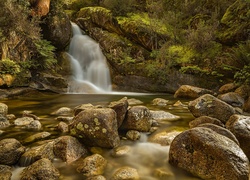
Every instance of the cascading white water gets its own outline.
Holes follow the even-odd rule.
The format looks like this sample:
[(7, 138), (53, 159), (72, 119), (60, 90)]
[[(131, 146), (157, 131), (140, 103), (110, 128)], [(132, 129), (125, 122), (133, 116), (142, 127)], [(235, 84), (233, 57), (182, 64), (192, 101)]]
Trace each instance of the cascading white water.
[(111, 85), (110, 74), (109, 69), (106, 62), (106, 59), (101, 50), (98, 43), (97, 43), (92, 39), (88, 36), (82, 34), (80, 28), (76, 24), (72, 23), (73, 32), (73, 36), (70, 45), (68, 54), (70, 58), (73, 76), (69, 84), (68, 93), (104, 93), (111, 92)]

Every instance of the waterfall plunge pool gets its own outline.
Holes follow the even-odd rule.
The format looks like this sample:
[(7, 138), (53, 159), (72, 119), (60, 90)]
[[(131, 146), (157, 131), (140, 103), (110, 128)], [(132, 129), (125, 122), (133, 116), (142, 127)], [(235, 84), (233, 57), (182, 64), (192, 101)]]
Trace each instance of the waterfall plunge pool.
[[(156, 94), (134, 93), (116, 93), (112, 94), (76, 94), (44, 95), (37, 97), (20, 97), (13, 99), (4, 100), (3, 103), (7, 104), (9, 109), (8, 114), (14, 114), (17, 118), (22, 116), (23, 111), (30, 111), (34, 114), (39, 117), (43, 127), (40, 132), (46, 131), (52, 134), (48, 139), (53, 139), (67, 134), (63, 134), (55, 129), (59, 121), (55, 120), (56, 116), (50, 114), (62, 107), (66, 107), (73, 108), (79, 105), (89, 103), (96, 105), (106, 106), (112, 101), (117, 101), (124, 97), (136, 99), (141, 101), (143, 105), (147, 107), (151, 110), (163, 110), (165, 111), (181, 117), (180, 120), (168, 122), (159, 122), (159, 127), (157, 131), (152, 134), (159, 132), (175, 130), (184, 130), (188, 128), (188, 124), (193, 118), (186, 106), (172, 106), (179, 100), (173, 98), (173, 95), (167, 94)], [(164, 178), (155, 177), (155, 169), (168, 169), (175, 175), (172, 177), (167, 179), (186, 180), (193, 180), (198, 179), (171, 166), (168, 162), (168, 156), (169, 146), (162, 146), (159, 144), (147, 142), (150, 135), (142, 133), (141, 139), (137, 141), (121, 140), (121, 146), (125, 145), (130, 146), (131, 150), (126, 156), (120, 157), (112, 157), (112, 149), (103, 149), (103, 156), (108, 160), (108, 165), (105, 171), (104, 176), (109, 180), (113, 172), (113, 171), (122, 166), (128, 166), (137, 169), (141, 179), (144, 180), (149, 180), (166, 179), (162, 176)], [(73, 180), (78, 180), (85, 178), (79, 173), (71, 166), (57, 159), (53, 162), (60, 171), (62, 179)], [(10, 126), (10, 127), (3, 129), (4, 133), (0, 135), (0, 139), (9, 138), (15, 138), (20, 141), (37, 132), (18, 128), (14, 126)], [(169, 100), (166, 106), (157, 106), (152, 104), (152, 100), (156, 98), (162, 98)], [(23, 168), (15, 167), (13, 170), (12, 180), (19, 180), (19, 175)], [(188, 100), (181, 99), (181, 101), (184, 105), (188, 105)], [(30, 148), (36, 143), (29, 144)]]

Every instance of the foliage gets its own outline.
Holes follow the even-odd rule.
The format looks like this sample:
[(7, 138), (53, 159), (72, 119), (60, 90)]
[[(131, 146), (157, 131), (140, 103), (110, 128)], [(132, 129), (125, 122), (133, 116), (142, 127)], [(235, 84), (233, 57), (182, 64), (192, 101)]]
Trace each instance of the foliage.
[(250, 65), (246, 66), (244, 66), (243, 69), (235, 73), (234, 77), (236, 82), (237, 83), (242, 84), (246, 83), (244, 84), (250, 84)]
[(17, 63), (12, 60), (8, 59), (2, 59), (0, 62), (0, 73), (3, 74), (10, 74), (14, 75), (18, 74), (21, 70), (20, 71), (20, 67)]
[(38, 60), (38, 66), (40, 66), (45, 69), (52, 69), (57, 62), (56, 58), (55, 60), (54, 50), (55, 52), (55, 47), (51, 45), (49, 41), (45, 40), (40, 40), (36, 42), (35, 41), (35, 45), (39, 54), (36, 60), (37, 62)]
[(180, 72), (190, 74), (194, 74), (202, 76), (205, 75), (211, 75), (215, 77), (223, 77), (224, 75), (219, 73), (216, 71), (211, 71), (204, 69), (201, 68), (196, 65), (192, 66), (189, 66), (181, 67)]
[(167, 79), (166, 74), (167, 76), (167, 71), (168, 71), (166, 67), (161, 65), (161, 64), (155, 61), (150, 61), (152, 62), (147, 62), (146, 66), (145, 64), (145, 69), (148, 77), (150, 77), (154, 79), (162, 84), (163, 84), (167, 83)]

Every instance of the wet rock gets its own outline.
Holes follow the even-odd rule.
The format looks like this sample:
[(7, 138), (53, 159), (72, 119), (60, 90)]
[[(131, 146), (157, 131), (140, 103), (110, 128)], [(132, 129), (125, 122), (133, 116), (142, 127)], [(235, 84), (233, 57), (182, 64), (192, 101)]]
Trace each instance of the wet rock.
[(102, 175), (104, 173), (104, 169), (105, 169), (107, 164), (107, 160), (100, 155), (98, 154), (94, 154), (92, 155), (87, 157), (81, 162), (80, 166), (77, 167), (77, 171), (85, 176), (89, 177), (91, 176)]
[(7, 121), (7, 117), (6, 119), (1, 113), (0, 116), (0, 129), (5, 128), (9, 126), (10, 126), (10, 123), (8, 119)]
[(114, 173), (111, 178), (111, 180), (129, 180), (127, 179), (133, 180), (137, 180), (141, 179), (139, 177), (139, 175), (136, 169), (129, 167), (122, 167), (118, 169), (114, 172)]
[(171, 144), (169, 154), (169, 163), (173, 165), (183, 169), (203, 179), (223, 179), (248, 180), (249, 172), (249, 163), (248, 159), (244, 153), (236, 143), (230, 139), (226, 137), (221, 135), (210, 129), (202, 127), (197, 127), (185, 131), (180, 134), (175, 138)]
[(74, 116), (78, 115), (81, 111), (83, 111), (87, 109), (91, 109), (95, 108), (95, 106), (89, 103), (87, 104), (83, 104), (78, 106), (74, 108)]
[(16, 164), (21, 156), (25, 151), (25, 147), (17, 140), (13, 138), (7, 138), (9, 139), (4, 139), (0, 141), (0, 150), (1, 148), (0, 155), (0, 164), (5, 165), (12, 165)]
[(118, 101), (114, 101), (110, 103), (108, 107), (112, 109), (116, 112), (117, 116), (118, 129), (120, 127), (126, 115), (127, 110), (128, 108), (128, 104), (127, 97), (126, 97), (122, 98), (122, 99)]
[(68, 115), (72, 115), (73, 111), (71, 108), (66, 107), (62, 107), (57, 110), (51, 113), (53, 115), (62, 115), (67, 116)]
[(64, 136), (57, 138), (54, 143), (54, 150), (55, 156), (61, 159), (65, 162), (69, 164), (83, 156), (84, 156), (87, 154), (87, 150), (75, 137), (67, 136)]
[(238, 145), (239, 145), (239, 142), (233, 133), (227, 129), (217, 125), (209, 123), (203, 123), (205, 124), (201, 124), (197, 127), (203, 127), (208, 128), (218, 133), (219, 134), (220, 134), (227, 137), (233, 141)]
[(242, 85), (236, 89), (235, 92), (236, 93), (240, 95), (243, 99), (247, 99), (250, 95), (250, 85)]
[(6, 104), (2, 103), (0, 103), (0, 114), (4, 116), (6, 116), (8, 113), (8, 106)]
[(20, 179), (23, 180), (40, 179), (46, 179), (55, 180), (59, 179), (60, 175), (59, 170), (53, 165), (51, 161), (45, 158), (44, 158), (35, 162), (31, 165), (25, 168), (22, 172), (20, 176)]
[(14, 125), (18, 126), (22, 126), (29, 125), (33, 120), (34, 122), (34, 119), (30, 117), (23, 117), (19, 118), (18, 117), (15, 121), (14, 119)]
[(148, 141), (153, 143), (157, 143), (163, 146), (167, 146), (170, 145), (173, 140), (177, 135), (181, 133), (180, 131), (172, 131), (168, 132), (164, 131), (164, 132), (157, 133), (149, 137)]
[(34, 119), (35, 120), (39, 120), (39, 116), (38, 118), (36, 115), (32, 114), (32, 112), (26, 110), (24, 111), (23, 112), (23, 117), (30, 117)]
[(132, 106), (128, 111), (125, 119), (123, 123), (120, 128), (126, 130), (135, 130), (143, 132), (147, 132), (150, 130), (151, 126), (151, 120), (150, 122), (151, 115), (150, 111), (147, 107), (143, 106)]
[(35, 121), (31, 121), (30, 124), (24, 126), (24, 128), (29, 129), (35, 130), (39, 130), (42, 129), (42, 125), (39, 120), (33, 120)]
[(0, 165), (0, 175), (1, 175), (0, 179), (3, 180), (11, 180), (12, 172), (11, 171), (11, 167), (9, 166), (4, 165)]
[(192, 128), (196, 127), (202, 124), (209, 123), (217, 125), (223, 127), (225, 126), (221, 121), (215, 118), (214, 118), (207, 116), (201, 116), (197, 118), (196, 118), (193, 120), (189, 122), (189, 127)]
[(250, 95), (247, 100), (245, 102), (243, 108), (244, 111), (250, 113)]
[(61, 121), (68, 122), (72, 122), (73, 118), (74, 117), (70, 117), (60, 116), (56, 118), (56, 120)]
[(129, 99), (128, 100), (129, 105), (132, 105), (130, 106), (134, 105), (138, 105), (143, 104), (143, 102), (139, 100), (134, 98), (131, 98)]
[(209, 94), (206, 94), (192, 101), (190, 101), (188, 107), (190, 111), (193, 115), (194, 117), (207, 116), (213, 117), (218, 119), (224, 123), (226, 123), (226, 122), (230, 117), (232, 115), (235, 113), (235, 109), (230, 105)]
[(44, 139), (50, 136), (52, 134), (48, 132), (39, 132), (41, 133), (37, 133), (35, 134), (30, 136), (23, 140), (23, 143), (29, 143), (34, 142), (39, 140)]
[(96, 176), (89, 177), (85, 180), (106, 180), (106, 178), (104, 176), (100, 175)]
[(218, 91), (219, 91), (220, 94), (225, 94), (226, 93), (235, 91), (238, 87), (239, 86), (234, 83), (229, 83), (227, 84), (226, 84), (220, 87)]
[(129, 130), (126, 134), (127, 139), (134, 141), (139, 140), (141, 136), (140, 132), (138, 131), (133, 130)]
[(173, 107), (185, 107), (187, 105), (184, 104), (179, 100), (177, 101), (173, 104)]
[(33, 147), (27, 150), (21, 157), (19, 161), (19, 165), (23, 167), (28, 166), (35, 162), (36, 161), (41, 159), (44, 158), (48, 159), (52, 161), (55, 157), (55, 155), (53, 151), (54, 142), (52, 141), (53, 142), (46, 143), (42, 145)]
[(156, 179), (161, 179), (174, 180), (175, 178), (173, 172), (172, 173), (169, 169), (165, 168), (157, 168), (156, 170), (155, 168), (153, 175), (154, 173), (154, 177), (158, 178)]
[(234, 115), (230, 117), (230, 118), (226, 124), (226, 128), (230, 130), (236, 137), (238, 140), (240, 144), (241, 149), (242, 149), (249, 159), (250, 157), (250, 144), (248, 143), (246, 143), (250, 141), (250, 117), (248, 116), (238, 115)]
[(175, 92), (174, 97), (177, 98), (193, 98), (191, 99), (197, 98), (205, 94), (214, 94), (214, 92), (210, 90), (202, 88), (192, 86), (188, 85), (183, 85)]
[(98, 108), (94, 109), (87, 109), (81, 112), (74, 118), (72, 123), (69, 126), (70, 134), (76, 137), (82, 142), (87, 145), (94, 146), (98, 146), (108, 148), (112, 148), (117, 147), (120, 143), (120, 139), (118, 133), (118, 129), (117, 125), (116, 114), (114, 110), (110, 108)]
[(170, 121), (174, 121), (180, 119), (180, 116), (177, 116), (165, 111), (156, 111), (150, 110), (151, 116), (152, 119), (157, 121), (161, 120)]
[(114, 148), (112, 151), (111, 155), (114, 157), (119, 157), (127, 155), (131, 150), (131, 147), (129, 146), (119, 146), (121, 147)]
[(228, 93), (222, 94), (218, 96), (219, 99), (235, 107), (242, 107), (244, 103), (244, 99), (238, 94), (234, 92), (230, 92)]
[(60, 122), (57, 126), (57, 128), (60, 132), (65, 133), (69, 131), (68, 126), (65, 122)]
[(156, 98), (154, 99), (153, 99), (152, 103), (154, 104), (152, 105), (165, 106), (166, 106), (169, 101), (170, 100), (168, 100), (161, 98)]
[(7, 114), (6, 117), (8, 120), (15, 120), (16, 118), (17, 117), (13, 114)]

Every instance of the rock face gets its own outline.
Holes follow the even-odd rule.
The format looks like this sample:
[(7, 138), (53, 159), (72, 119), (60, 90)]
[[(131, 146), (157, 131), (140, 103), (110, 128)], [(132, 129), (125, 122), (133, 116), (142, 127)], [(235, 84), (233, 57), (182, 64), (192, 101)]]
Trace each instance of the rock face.
[(128, 111), (125, 119), (121, 127), (121, 129), (130, 130), (135, 130), (143, 132), (147, 132), (150, 130), (151, 126), (151, 120), (150, 122), (151, 115), (150, 111), (147, 107), (143, 106), (132, 106)]
[(0, 164), (7, 165), (12, 165), (16, 164), (21, 156), (24, 152), (25, 150), (25, 148), (18, 140), (11, 138), (9, 139), (4, 139), (0, 141), (0, 150), (1, 148), (0, 155)]
[(169, 163), (175, 166), (177, 166), (203, 179), (216, 179), (225, 180), (229, 179), (242, 180), (248, 180), (249, 172), (249, 163), (248, 159), (244, 153), (236, 143), (228, 138), (219, 134), (212, 130), (207, 128), (201, 127), (197, 127), (192, 129), (184, 131), (175, 138), (172, 143), (170, 147), (169, 158)]
[(197, 98), (201, 96), (201, 95), (208, 94), (214, 94), (214, 92), (210, 90), (202, 88), (192, 86), (188, 85), (183, 85), (175, 92), (174, 97), (177, 98)]
[(44, 179), (46, 176), (46, 179), (54, 180), (59, 179), (60, 174), (59, 172), (51, 162), (50, 160), (44, 158), (37, 161), (31, 165), (27, 167), (23, 170), (21, 174), (21, 178), (19, 179), (23, 180), (40, 179)]
[(246, 143), (250, 141), (250, 117), (248, 116), (238, 115), (234, 115), (230, 117), (230, 118), (226, 124), (227, 129), (228, 129), (235, 135), (238, 140), (240, 144), (240, 146), (244, 152), (247, 156), (249, 159), (250, 157), (250, 144), (248, 143)]
[(113, 109), (109, 108), (97, 108), (93, 109), (87, 109), (81, 112), (74, 118), (72, 123), (69, 126), (70, 134), (76, 137), (85, 144), (92, 146), (98, 146), (108, 148), (112, 148), (118, 146), (120, 142), (120, 139), (118, 133), (117, 121), (116, 117), (116, 113)]
[(218, 119), (224, 123), (230, 118), (230, 116), (234, 114), (235, 112), (234, 108), (228, 104), (211, 95), (207, 94), (204, 95), (192, 101), (190, 101), (188, 107), (191, 113), (196, 117), (204, 116), (208, 116), (213, 117)]

